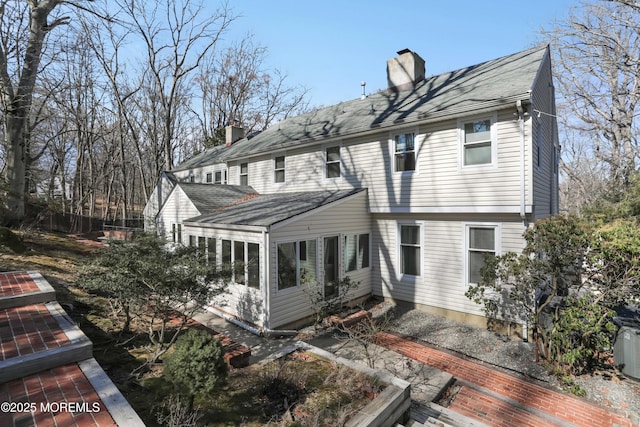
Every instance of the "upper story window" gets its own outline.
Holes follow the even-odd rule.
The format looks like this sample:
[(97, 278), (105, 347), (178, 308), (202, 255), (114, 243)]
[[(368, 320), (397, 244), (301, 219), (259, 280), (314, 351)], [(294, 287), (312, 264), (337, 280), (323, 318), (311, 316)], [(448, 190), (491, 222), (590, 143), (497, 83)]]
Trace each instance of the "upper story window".
[(413, 133), (406, 133), (395, 135), (394, 140), (394, 172), (414, 171), (416, 167), (415, 135), (414, 133)]
[(207, 173), (206, 176), (206, 183), (212, 183), (213, 179), (212, 177), (212, 173)]
[(215, 173), (215, 178), (214, 183), (217, 184), (222, 184), (223, 182), (223, 173), (222, 171), (218, 171), (216, 172)]
[(462, 166), (490, 165), (495, 163), (496, 151), (496, 144), (495, 117), (484, 117), (460, 123), (462, 147)]
[(279, 183), (285, 183), (285, 156), (278, 156), (274, 158), (274, 182)]
[(248, 186), (248, 163), (241, 163), (240, 166), (240, 185)]
[(341, 159), (340, 146), (333, 147), (327, 147), (325, 150), (325, 178), (331, 179), (332, 178), (339, 178), (341, 175)]

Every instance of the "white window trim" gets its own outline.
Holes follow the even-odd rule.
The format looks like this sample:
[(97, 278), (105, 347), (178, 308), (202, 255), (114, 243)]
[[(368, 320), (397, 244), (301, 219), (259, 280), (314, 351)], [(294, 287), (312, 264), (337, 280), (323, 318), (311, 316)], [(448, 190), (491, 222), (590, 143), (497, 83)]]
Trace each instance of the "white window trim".
[[(398, 221), (396, 229), (396, 275), (398, 280), (411, 283), (422, 283), (424, 275), (425, 264), (424, 261), (425, 252), (424, 231), (424, 222), (420, 221)], [(412, 275), (401, 273), (401, 226), (419, 226), (420, 258), (420, 275)]]
[[(498, 165), (498, 149), (497, 112), (487, 114), (470, 116), (458, 119), (457, 123), (459, 144), (458, 156), (459, 160), (459, 168), (462, 170), (473, 170), (491, 168), (496, 168)], [(464, 127), (466, 123), (479, 120), (485, 120), (490, 119), (491, 151), (491, 163), (472, 165), (464, 165), (465, 133)]]
[[(422, 138), (419, 132), (419, 127), (414, 129), (409, 129), (390, 132), (389, 137), (389, 148), (391, 173), (395, 176), (417, 175), (419, 172), (419, 155)], [(395, 171), (395, 136), (402, 134), (408, 134), (412, 133), (414, 136), (415, 169), (407, 171)]]
[[(271, 168), (272, 178), (271, 180), (274, 185), (279, 186), (285, 185), (287, 182), (287, 155), (283, 153), (281, 154), (273, 155), (271, 159)], [(275, 164), (276, 166), (276, 158), (279, 157), (284, 157), (284, 169), (282, 169), (284, 172), (284, 181), (282, 182), (277, 182), (276, 179), (276, 171), (281, 169), (276, 169)]]
[[(335, 182), (344, 180), (344, 171), (343, 148), (342, 144), (331, 144), (322, 146), (322, 177), (324, 181)], [(338, 146), (339, 150), (340, 158), (339, 162), (340, 168), (340, 176), (331, 178), (327, 177), (327, 148), (333, 148)], [(285, 176), (285, 182), (286, 180), (286, 174)]]
[(500, 256), (502, 253), (502, 223), (484, 222), (470, 222), (463, 224), (464, 242), (463, 265), (463, 283), (466, 289), (473, 284), (469, 282), (469, 256), (468, 258), (469, 250), (469, 232), (470, 228), (494, 228), (495, 246), (494, 251), (496, 256)]

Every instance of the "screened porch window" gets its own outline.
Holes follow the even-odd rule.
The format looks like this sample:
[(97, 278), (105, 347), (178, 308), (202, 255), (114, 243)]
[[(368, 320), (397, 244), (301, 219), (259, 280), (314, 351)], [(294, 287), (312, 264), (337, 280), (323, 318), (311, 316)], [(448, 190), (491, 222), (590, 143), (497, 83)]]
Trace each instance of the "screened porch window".
[(351, 235), (345, 236), (344, 252), (345, 260), (345, 271), (348, 272), (369, 267), (369, 234), (360, 234), (358, 235)]
[(301, 241), (280, 243), (277, 246), (277, 264), (278, 290), (281, 290), (299, 286), (305, 281), (315, 281), (317, 276), (317, 247), (316, 240), (305, 240)]

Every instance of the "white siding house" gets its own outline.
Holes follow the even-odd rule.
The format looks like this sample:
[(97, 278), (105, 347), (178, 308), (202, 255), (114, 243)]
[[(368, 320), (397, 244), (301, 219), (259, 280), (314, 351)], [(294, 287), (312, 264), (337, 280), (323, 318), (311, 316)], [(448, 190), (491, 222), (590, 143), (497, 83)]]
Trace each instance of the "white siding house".
[(389, 88), (385, 91), (287, 119), (253, 136), (236, 140), (239, 129), (231, 127), (227, 135), (236, 135), (224, 146), (206, 151), (173, 169), (171, 193), (150, 219), (159, 231), (174, 240), (173, 224), (180, 225), (183, 244), (205, 244), (209, 239), (218, 264), (224, 259), (245, 267), (239, 281), (234, 279), (224, 301), (213, 302), (216, 307), (259, 328), (272, 329), (298, 324), (310, 315), (309, 300), (303, 289), (302, 277), (314, 277), (316, 284), (329, 293), (333, 281), (347, 276), (361, 283), (353, 298), (370, 294), (411, 304), (460, 319), (481, 320), (483, 311), (463, 295), (470, 283), (476, 282), (484, 257), (524, 248), (523, 231), (538, 219), (558, 213), (558, 170), (559, 150), (549, 47), (543, 46), (425, 79), (424, 60), (407, 49), (387, 63)]

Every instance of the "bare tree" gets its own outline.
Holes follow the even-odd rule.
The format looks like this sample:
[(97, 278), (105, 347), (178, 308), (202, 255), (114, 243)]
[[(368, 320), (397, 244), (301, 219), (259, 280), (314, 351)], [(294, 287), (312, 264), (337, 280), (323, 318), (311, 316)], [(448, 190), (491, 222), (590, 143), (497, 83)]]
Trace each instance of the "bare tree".
[(147, 82), (148, 101), (152, 103), (159, 121), (158, 132), (164, 157), (163, 165), (166, 170), (173, 167), (176, 142), (177, 126), (182, 118), (181, 112), (189, 111), (184, 108), (190, 95), (188, 82), (209, 51), (213, 50), (223, 34), (235, 19), (226, 3), (213, 13), (209, 13), (204, 7), (203, 3), (195, 0), (146, 2), (140, 2), (129, 0), (120, 0), (119, 3), (130, 22), (131, 32), (142, 41), (147, 56), (141, 66), (146, 71), (142, 81)]
[(42, 54), (46, 37), (53, 29), (69, 21), (69, 17), (51, 14), (64, 1), (60, 0), (27, 0), (23, 3), (18, 1), (2, 0), (0, 4), (0, 91), (6, 160), (2, 177), (7, 181), (9, 190), (4, 201), (5, 208), (3, 222), (7, 224), (18, 224), (23, 219), (25, 211), (25, 193), (27, 158), (26, 130), (31, 109), (36, 79), (40, 70)]
[[(584, 140), (580, 143), (590, 148), (590, 155), (603, 164), (603, 170), (607, 171), (611, 189), (617, 190), (618, 194), (610, 194), (615, 198), (628, 185), (630, 177), (634, 173), (638, 154), (637, 139), (637, 124), (634, 120), (640, 99), (640, 11), (632, 1), (586, 3), (579, 9), (573, 9), (567, 19), (544, 33), (555, 50), (554, 67), (562, 102), (568, 106), (577, 120), (570, 124)], [(575, 167), (581, 164), (577, 159), (571, 159), (564, 164), (567, 174), (577, 177), (581, 172)]]
[(209, 56), (201, 68), (197, 80), (201, 94), (200, 122), (207, 145), (216, 145), (224, 142), (224, 126), (234, 122), (240, 122), (246, 133), (264, 130), (273, 123), (286, 118), (293, 113), (303, 112), (308, 107), (306, 99), (307, 88), (286, 86), (286, 75), (277, 70), (270, 72), (266, 70), (264, 63), (268, 48), (255, 45), (251, 36), (247, 36), (242, 41), (227, 48), (219, 55)]

